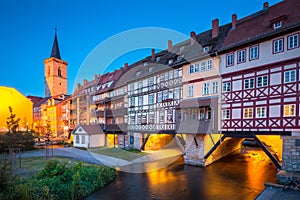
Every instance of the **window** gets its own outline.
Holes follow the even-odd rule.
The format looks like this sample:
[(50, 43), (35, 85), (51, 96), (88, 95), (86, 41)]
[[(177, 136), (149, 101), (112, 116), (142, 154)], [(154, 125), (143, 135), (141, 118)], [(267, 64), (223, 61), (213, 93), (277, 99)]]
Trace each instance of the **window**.
[(283, 39), (281, 38), (282, 39), (274, 40), (273, 43), (273, 53), (278, 53), (283, 52)]
[(157, 95), (157, 102), (162, 102), (162, 92), (159, 92)]
[(154, 124), (155, 122), (154, 114), (152, 113), (150, 114), (149, 115), (149, 124)]
[(284, 115), (285, 117), (290, 116), (295, 116), (295, 105), (294, 104), (290, 104), (288, 105), (284, 105)]
[(251, 79), (245, 79), (244, 82), (244, 87), (245, 89), (249, 89), (254, 88), (254, 78), (249, 78)]
[(207, 82), (208, 83), (203, 83), (203, 95), (208, 95), (210, 93), (209, 88), (209, 83)]
[(268, 76), (259, 76), (261, 77), (257, 77), (257, 87), (264, 87), (268, 85)]
[(173, 63), (173, 59), (169, 59), (168, 62), (168, 64), (172, 64)]
[(189, 69), (189, 73), (191, 74), (194, 73), (199, 72), (199, 65), (195, 64), (191, 64)]
[(169, 78), (169, 73), (167, 72), (165, 72), (164, 76), (165, 78), (163, 79), (167, 81)]
[(204, 61), (202, 62), (201, 63), (201, 71), (205, 71), (207, 69), (206, 64), (208, 64)]
[(295, 48), (299, 46), (299, 40), (298, 38), (299, 34), (293, 34), (295, 35), (288, 36), (288, 49), (292, 49)]
[(153, 86), (154, 84), (154, 77), (152, 77), (148, 79), (148, 84), (149, 86)]
[(197, 109), (193, 109), (192, 112), (192, 120), (197, 120), (198, 114), (198, 110)]
[(135, 106), (135, 97), (132, 97), (130, 100), (130, 106)]
[(173, 70), (171, 71), (169, 71), (169, 79), (173, 79)]
[(244, 118), (252, 118), (253, 116), (253, 108), (244, 108)]
[(156, 56), (156, 60), (157, 62), (160, 61), (161, 57), (159, 55), (157, 58)]
[(149, 104), (154, 104), (154, 94), (149, 94)]
[(138, 99), (138, 105), (141, 106), (143, 105), (143, 96), (139, 96)]
[(246, 50), (244, 49), (245, 50), (238, 51), (237, 54), (238, 60), (237, 61), (238, 63), (242, 63), (246, 61)]
[(222, 119), (230, 119), (230, 110), (228, 109), (224, 110), (222, 112)]
[(142, 124), (147, 124), (147, 115), (145, 114), (143, 115), (142, 116)]
[(201, 120), (205, 119), (205, 108), (200, 108), (199, 117), (200, 121)]
[(206, 112), (208, 121), (209, 120), (212, 118), (211, 108), (209, 107), (207, 107)]
[(250, 55), (250, 60), (253, 60), (258, 59), (258, 53), (259, 49), (257, 44), (256, 46), (250, 47), (250, 51), (249, 49)]
[(85, 144), (85, 136), (83, 134), (81, 137), (81, 144)]
[(180, 49), (181, 54), (184, 50), (186, 48), (184, 47), (186, 46), (181, 46)]
[(235, 54), (231, 53), (227, 55), (226, 66), (233, 66), (234, 64), (234, 55)]
[(278, 28), (282, 27), (282, 21), (275, 21), (277, 22), (273, 23), (273, 27), (274, 29), (278, 29)]
[(173, 123), (173, 110), (172, 109), (168, 109), (167, 112), (167, 123)]
[(205, 46), (203, 49), (204, 52), (208, 52), (209, 50), (209, 46)]
[(165, 121), (164, 116), (165, 118), (165, 111), (164, 110), (160, 110), (159, 115), (159, 121), (160, 123), (164, 123)]
[(189, 85), (188, 88), (188, 96), (190, 97), (194, 96), (194, 86), (193, 85)]
[(169, 94), (168, 90), (164, 90), (163, 93), (163, 100), (169, 99), (168, 98), (168, 94)]
[(174, 71), (174, 78), (177, 78), (179, 75), (179, 71), (180, 70), (176, 69)]
[(227, 92), (231, 91), (231, 86), (230, 82), (225, 82), (224, 84), (223, 82), (222, 89), (223, 92)]
[(80, 143), (80, 139), (79, 135), (76, 135), (76, 144), (79, 144)]
[(62, 77), (61, 70), (60, 66), (58, 69), (58, 76), (61, 77)]
[(213, 83), (212, 81), (212, 93), (214, 94), (218, 93), (218, 81), (214, 81)]
[(130, 124), (135, 124), (135, 116), (130, 116)]
[(284, 72), (284, 81), (285, 83), (294, 82), (296, 81), (296, 70), (292, 70)]
[(176, 88), (174, 91), (174, 99), (180, 99), (180, 88)]
[(256, 117), (259, 118), (265, 118), (266, 116), (266, 107), (257, 107), (256, 110)]
[(211, 59), (207, 61), (207, 70), (209, 70), (213, 68), (213, 63)]

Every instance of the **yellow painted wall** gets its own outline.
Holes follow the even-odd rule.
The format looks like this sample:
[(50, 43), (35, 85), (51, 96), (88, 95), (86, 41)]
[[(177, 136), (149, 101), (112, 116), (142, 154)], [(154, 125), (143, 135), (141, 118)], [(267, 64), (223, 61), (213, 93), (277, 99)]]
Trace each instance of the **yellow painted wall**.
[(8, 108), (10, 105), (13, 109), (13, 113), (16, 114), (16, 119), (21, 118), (20, 122), (19, 123), (19, 127), (22, 128), (26, 129), (26, 124), (27, 122), (30, 129), (32, 127), (33, 113), (33, 104), (31, 101), (18, 91), (16, 89), (8, 87), (0, 86), (0, 131), (4, 131), (7, 130), (6, 121), (7, 117), (11, 116), (10, 115), (9, 108)]

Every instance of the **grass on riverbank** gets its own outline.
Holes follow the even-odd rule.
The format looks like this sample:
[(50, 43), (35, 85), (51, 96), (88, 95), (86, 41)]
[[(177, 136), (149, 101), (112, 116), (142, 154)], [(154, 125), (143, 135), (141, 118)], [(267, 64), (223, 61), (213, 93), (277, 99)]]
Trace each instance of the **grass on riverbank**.
[(147, 155), (148, 153), (143, 152), (136, 150), (125, 150), (117, 148), (112, 148), (103, 147), (99, 148), (93, 148), (88, 150), (90, 151), (99, 154), (100, 154), (113, 157), (119, 158), (124, 160), (131, 161), (137, 158)]

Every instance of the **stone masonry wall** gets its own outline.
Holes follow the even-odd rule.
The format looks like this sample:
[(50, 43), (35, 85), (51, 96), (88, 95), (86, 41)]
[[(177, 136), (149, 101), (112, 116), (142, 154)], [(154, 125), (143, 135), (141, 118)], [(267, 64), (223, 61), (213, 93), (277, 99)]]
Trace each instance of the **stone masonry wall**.
[(282, 161), (282, 170), (289, 172), (299, 172), (300, 174), (300, 136), (285, 136), (287, 137), (282, 137), (283, 141), (283, 146)]

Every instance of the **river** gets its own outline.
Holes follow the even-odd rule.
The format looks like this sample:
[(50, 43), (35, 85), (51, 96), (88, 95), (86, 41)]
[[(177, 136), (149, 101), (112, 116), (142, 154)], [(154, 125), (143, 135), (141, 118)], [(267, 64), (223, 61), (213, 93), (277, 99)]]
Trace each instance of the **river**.
[[(135, 200), (162, 199), (183, 200), (188, 199), (215, 200), (220, 199), (224, 200), (228, 199), (233, 200), (252, 200), (264, 189), (264, 182), (276, 182), (276, 177), (277, 169), (261, 149), (249, 149), (242, 152), (237, 152), (218, 161), (208, 167), (202, 168), (183, 164), (183, 158), (181, 157), (167, 167), (152, 172), (142, 173), (128, 173), (119, 171), (114, 182), (99, 190), (87, 199), (92, 200), (100, 199), (105, 200), (112, 200), (116, 199), (121, 200), (126, 199)], [(143, 164), (144, 167), (150, 167), (156, 163)]]

